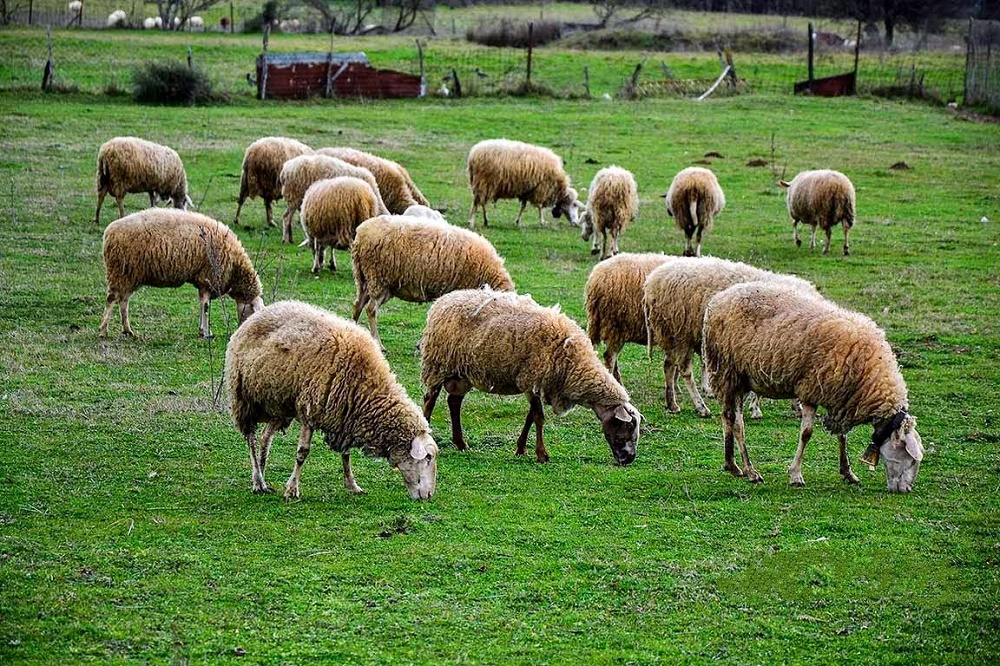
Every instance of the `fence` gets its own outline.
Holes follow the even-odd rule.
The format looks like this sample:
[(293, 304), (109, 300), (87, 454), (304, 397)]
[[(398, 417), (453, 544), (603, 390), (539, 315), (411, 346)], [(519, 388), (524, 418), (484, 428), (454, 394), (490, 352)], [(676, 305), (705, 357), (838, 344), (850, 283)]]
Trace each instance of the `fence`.
[(1000, 56), (997, 52), (1000, 48), (1000, 21), (980, 21), (970, 20), (967, 41), (965, 80), (965, 103), (975, 105), (979, 105), (995, 110), (1000, 110)]

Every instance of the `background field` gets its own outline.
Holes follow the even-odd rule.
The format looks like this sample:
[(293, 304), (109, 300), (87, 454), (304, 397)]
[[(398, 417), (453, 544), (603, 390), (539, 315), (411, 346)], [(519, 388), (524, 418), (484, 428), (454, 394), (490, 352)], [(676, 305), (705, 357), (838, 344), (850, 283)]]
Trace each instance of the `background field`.
[[(1000, 283), (1000, 130), (924, 106), (865, 99), (818, 100), (759, 94), (697, 103), (687, 100), (432, 100), (379, 103), (258, 103), (238, 97), (232, 105), (190, 109), (143, 107), (99, 93), (102, 73), (90, 71), (95, 91), (55, 96), (9, 89), (0, 95), (0, 661), (7, 663), (248, 660), (255, 663), (559, 663), (990, 663), (997, 653), (1000, 468), (998, 414)], [(554, 147), (581, 189), (600, 167), (616, 162), (637, 174), (642, 202), (640, 220), (622, 238), (622, 250), (678, 253), (683, 247), (658, 198), (675, 172), (710, 153), (729, 203), (705, 243), (705, 252), (812, 279), (827, 296), (876, 318), (897, 351), (928, 454), (911, 496), (887, 495), (883, 470), (864, 471), (860, 488), (841, 484), (834, 438), (817, 432), (806, 455), (804, 490), (786, 486), (798, 426), (785, 402), (766, 403), (764, 421), (748, 423), (748, 445), (768, 483), (754, 487), (721, 472), (721, 425), (695, 417), (686, 398), (679, 416), (663, 412), (661, 355), (627, 347), (621, 368), (634, 402), (646, 417), (635, 464), (616, 468), (592, 413), (580, 409), (545, 424), (552, 462), (546, 466), (512, 456), (526, 401), (472, 393), (466, 401), (467, 453), (450, 448), (446, 412), (440, 406), (431, 423), (442, 449), (437, 494), (429, 503), (413, 503), (388, 464), (358, 457), (354, 471), (367, 496), (346, 495), (337, 458), (317, 444), (304, 470), (301, 502), (251, 495), (246, 451), (217, 395), (225, 342), (235, 325), (231, 300), (213, 304), (214, 341), (198, 340), (195, 290), (141, 290), (132, 301), (136, 341), (95, 336), (105, 297), (100, 228), (93, 223), (94, 158), (100, 142), (126, 133), (174, 146), (185, 161), (197, 210), (231, 221), (243, 149), (261, 135), (288, 134), (315, 146), (351, 144), (404, 162), (429, 199), (460, 224), (468, 212), (464, 154), (479, 139), (505, 135)], [(519, 289), (585, 323), (581, 291), (593, 261), (577, 231), (562, 224), (512, 226), (516, 202), (495, 206), (487, 236), (505, 257)], [(849, 258), (794, 247), (776, 175), (830, 166), (848, 172), (858, 188), (859, 215)], [(300, 298), (347, 315), (354, 296), (349, 271), (312, 277), (306, 250), (282, 245), (255, 200), (237, 231), (261, 272), (268, 298)], [(388, 359), (413, 398), (422, 395), (415, 349), (427, 306), (391, 302), (380, 319)], [(292, 468), (294, 434), (276, 442), (270, 477), (278, 485)], [(5, 63), (20, 58), (18, 41), (39, 33), (0, 32)], [(862, 426), (849, 438), (854, 460), (872, 429)], [(111, 50), (128, 59), (101, 35), (80, 48)], [(746, 166), (754, 158), (776, 161), (774, 168)], [(142, 207), (142, 194), (126, 199), (128, 212)]]

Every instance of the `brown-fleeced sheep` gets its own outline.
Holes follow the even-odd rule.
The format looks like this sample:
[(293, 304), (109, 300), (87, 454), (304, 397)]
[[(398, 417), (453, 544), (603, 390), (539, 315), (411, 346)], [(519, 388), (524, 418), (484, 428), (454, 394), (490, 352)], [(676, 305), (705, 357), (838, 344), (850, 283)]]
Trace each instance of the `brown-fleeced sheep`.
[[(705, 312), (703, 344), (713, 390), (722, 404), (726, 471), (756, 483), (764, 480), (750, 462), (745, 443), (742, 402), (747, 391), (774, 398), (797, 398), (801, 404), (802, 418), (796, 454), (788, 471), (791, 485), (804, 486), (801, 468), (804, 449), (812, 434), (817, 407), (825, 409), (824, 426), (839, 439), (840, 451), (840, 472), (846, 482), (858, 483), (848, 461), (846, 437), (853, 427), (867, 422), (874, 425), (872, 442), (861, 460), (873, 466), (884, 457), (889, 492), (910, 492), (924, 454), (915, 419), (908, 414), (908, 393), (894, 354), (883, 333), (867, 316), (841, 308), (815, 294), (774, 282), (753, 282), (730, 287), (712, 298)], [(743, 468), (734, 463), (734, 443), (739, 447)]]
[(674, 218), (677, 227), (684, 232), (686, 239), (684, 256), (700, 256), (701, 252), (702, 235), (712, 229), (714, 217), (720, 213), (725, 206), (725, 197), (716, 177), (711, 170), (700, 167), (688, 167), (677, 173), (664, 197), (668, 214)]
[(443, 221), (429, 218), (405, 216), (378, 216), (363, 222), (357, 229), (351, 250), (353, 273), (358, 293), (352, 313), (355, 321), (366, 311), (372, 335), (381, 346), (377, 325), (377, 309), (393, 297), (416, 303), (428, 302), (451, 291), (462, 289), (476, 289), (485, 285), (499, 291), (512, 291), (515, 287), (502, 259), (488, 240), (470, 230), (457, 227)]
[(379, 190), (388, 212), (392, 214), (405, 214), (405, 210), (410, 206), (416, 205), (429, 206), (429, 202), (417, 187), (405, 168), (397, 162), (369, 153), (348, 147), (319, 148), (316, 152), (340, 159), (351, 164), (367, 169), (377, 181)]
[(604, 363), (618, 381), (622, 381), (617, 360), (618, 355), (626, 342), (647, 345), (647, 330), (643, 307), (643, 290), (646, 279), (651, 272), (673, 258), (662, 254), (646, 253), (639, 254), (623, 253), (599, 263), (591, 270), (584, 290), (588, 336), (595, 347), (603, 341), (605, 345)]
[(128, 308), (130, 296), (142, 286), (163, 287), (177, 287), (190, 283), (198, 289), (200, 302), (199, 329), (202, 337), (211, 337), (208, 318), (209, 301), (220, 296), (230, 295), (237, 304), (239, 322), (263, 307), (261, 281), (237, 236), (223, 223), (198, 213), (171, 209), (150, 209), (123, 217), (108, 225), (104, 232), (103, 253), (108, 285), (106, 306), (99, 331), (100, 337), (105, 337), (114, 305), (119, 304), (124, 335), (134, 336), (129, 319)]
[(467, 160), (467, 176), (473, 199), (467, 226), (474, 228), (477, 208), (482, 208), (484, 226), (488, 226), (486, 206), (500, 199), (517, 199), (522, 204), (515, 222), (519, 225), (526, 206), (529, 202), (539, 210), (539, 224), (544, 224), (542, 207), (552, 206), (552, 215), (557, 218), (563, 215), (576, 227), (582, 206), (566, 172), (561, 158), (548, 148), (506, 139), (480, 141), (470, 149)]
[(260, 197), (265, 203), (267, 225), (275, 226), (273, 215), (273, 202), (282, 198), (280, 174), (285, 162), (295, 157), (313, 153), (312, 148), (297, 140), (285, 137), (264, 137), (255, 141), (246, 149), (241, 170), (240, 190), (234, 224), (239, 225), (241, 209), (246, 199)]
[[(598, 254), (598, 232), (601, 236), (600, 260), (619, 253), (618, 240), (619, 236), (636, 218), (638, 214), (639, 201), (636, 181), (632, 173), (625, 169), (613, 165), (598, 171), (591, 183), (584, 213), (581, 217), (582, 235), (583, 240), (588, 240), (593, 236), (591, 254)], [(611, 247), (609, 253), (608, 240), (609, 233), (611, 237)]]
[(843, 256), (849, 255), (849, 233), (855, 222), (856, 196), (855, 189), (851, 181), (842, 173), (832, 170), (814, 170), (799, 173), (791, 182), (780, 181), (780, 185), (788, 190), (787, 197), (787, 206), (789, 214), (793, 221), (793, 238), (797, 246), (801, 246), (798, 228), (800, 221), (811, 226), (810, 248), (815, 248), (817, 226), (824, 231), (826, 237), (823, 253), (827, 254), (830, 248), (832, 229), (838, 224), (842, 225), (844, 233)]
[(461, 425), (461, 406), (465, 395), (474, 388), (490, 393), (503, 395), (524, 394), (529, 402), (529, 411), (517, 442), (516, 455), (526, 453), (526, 442), (532, 423), (536, 431), (536, 460), (547, 463), (549, 457), (543, 438), (544, 404), (550, 404), (556, 415), (562, 415), (578, 404), (591, 408), (599, 419), (615, 460), (624, 466), (635, 459), (641, 415), (631, 404), (626, 390), (599, 361), (584, 331), (557, 308), (543, 308), (527, 296), (481, 289), (456, 291), (441, 297), (430, 308), (421, 344), (421, 378), (426, 390), (424, 397), (424, 414), (429, 420), (442, 387), (447, 392), (454, 446), (462, 451), (467, 448)]
[(300, 214), (301, 225), (311, 247), (314, 258), (312, 273), (319, 273), (323, 265), (325, 252), (330, 249), (329, 269), (336, 272), (335, 250), (348, 250), (354, 240), (356, 228), (364, 221), (379, 214), (377, 196), (368, 183), (361, 179), (349, 176), (342, 176), (331, 179), (322, 179), (312, 184), (303, 197)]
[[(435, 490), (437, 449), (428, 424), (415, 403), (407, 395), (369, 335), (357, 325), (311, 305), (292, 300), (275, 303), (248, 319), (233, 335), (227, 347), (225, 372), (233, 421), (246, 440), (250, 453), (254, 493), (270, 492), (264, 476), (272, 439), (277, 431), (286, 429), (293, 419), (300, 421), (301, 429), (294, 469), (285, 486), (285, 500), (300, 497), (300, 476), (315, 430), (322, 431), (328, 447), (341, 453), (345, 487), (356, 495), (364, 492), (355, 481), (350, 461), (350, 450), (355, 447), (377, 457), (387, 458), (400, 471), (412, 499), (429, 499)], [(257, 451), (257, 425), (266, 423)]]
[[(702, 353), (702, 328), (705, 310), (710, 299), (716, 294), (734, 284), (752, 281), (782, 281), (809, 292), (816, 293), (813, 284), (795, 276), (777, 274), (742, 263), (709, 257), (674, 257), (650, 273), (644, 285), (643, 306), (648, 334), (648, 345), (657, 344), (664, 352), (664, 372), (665, 398), (668, 411), (675, 413), (680, 411), (675, 392), (677, 376), (681, 373), (698, 416), (705, 418), (711, 417), (711, 413), (696, 386), (693, 378), (692, 363), (694, 352)], [(755, 399), (751, 408), (753, 418), (761, 418), (759, 404)], [(703, 366), (701, 381), (703, 389), (708, 394), (708, 378)]]
[(155, 206), (157, 196), (165, 200), (169, 198), (175, 208), (184, 210), (192, 203), (188, 195), (187, 180), (183, 164), (177, 152), (166, 146), (135, 137), (116, 137), (104, 143), (99, 149), (97, 163), (97, 188), (98, 200), (94, 222), (100, 224), (100, 213), (106, 195), (110, 193), (117, 201), (119, 217), (124, 216), (123, 198), (128, 193), (149, 193), (150, 208)]

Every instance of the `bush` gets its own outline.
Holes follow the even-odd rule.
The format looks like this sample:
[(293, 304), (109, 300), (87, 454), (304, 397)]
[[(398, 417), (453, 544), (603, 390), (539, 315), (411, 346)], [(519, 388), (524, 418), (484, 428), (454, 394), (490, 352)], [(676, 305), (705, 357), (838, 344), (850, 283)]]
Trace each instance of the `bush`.
[(212, 101), (212, 88), (207, 76), (195, 70), (190, 69), (182, 62), (168, 62), (164, 63), (150, 62), (133, 72), (133, 95), (136, 102), (143, 103), (175, 104), (192, 105)]
[[(502, 19), (499, 24), (495, 22), (486, 22), (468, 30), (465, 37), (468, 41), (488, 46), (524, 48), (529, 45), (529, 23), (515, 22), (508, 19)], [(531, 40), (533, 46), (540, 46), (560, 39), (562, 35), (562, 25), (558, 21), (533, 21)]]

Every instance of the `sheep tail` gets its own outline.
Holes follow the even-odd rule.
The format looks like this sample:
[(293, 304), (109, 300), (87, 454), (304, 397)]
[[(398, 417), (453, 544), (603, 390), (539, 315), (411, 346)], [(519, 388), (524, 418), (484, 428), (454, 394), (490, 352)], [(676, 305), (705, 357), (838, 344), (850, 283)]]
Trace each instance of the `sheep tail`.
[(110, 168), (106, 160), (102, 157), (98, 162), (97, 171), (97, 189), (99, 193), (108, 191), (110, 184)]
[(840, 219), (847, 224), (848, 228), (852, 227), (854, 223), (856, 214), (855, 209), (855, 203), (853, 198), (847, 193), (845, 192), (841, 194), (840, 215)]
[(699, 224), (699, 205), (701, 201), (700, 197), (695, 198), (691, 198), (688, 203), (688, 206), (691, 218), (691, 228), (697, 228)]

